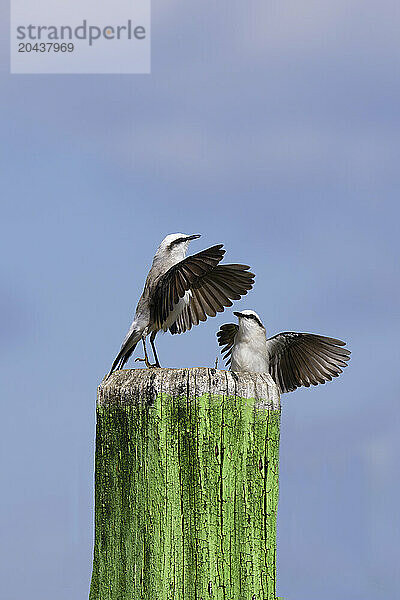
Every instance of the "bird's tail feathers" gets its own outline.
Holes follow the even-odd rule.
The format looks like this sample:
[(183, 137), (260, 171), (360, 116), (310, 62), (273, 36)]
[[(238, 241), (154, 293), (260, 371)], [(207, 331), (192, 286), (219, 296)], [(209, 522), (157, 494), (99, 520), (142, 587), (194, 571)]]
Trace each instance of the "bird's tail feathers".
[(106, 381), (115, 370), (122, 368), (129, 359), (135, 349), (137, 344), (141, 340), (142, 331), (134, 330), (129, 333), (125, 339), (117, 356), (114, 361), (110, 370), (106, 377)]

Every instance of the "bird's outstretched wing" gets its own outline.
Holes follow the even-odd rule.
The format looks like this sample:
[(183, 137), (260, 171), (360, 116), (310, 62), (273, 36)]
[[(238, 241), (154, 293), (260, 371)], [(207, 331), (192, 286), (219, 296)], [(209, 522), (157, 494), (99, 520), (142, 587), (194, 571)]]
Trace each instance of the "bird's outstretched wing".
[(217, 333), (218, 342), (221, 347), (221, 352), (223, 359), (226, 363), (226, 367), (230, 365), (232, 357), (231, 355), (235, 340), (235, 337), (238, 331), (239, 327), (237, 324), (228, 323), (230, 324), (223, 324), (220, 329)]
[(218, 265), (196, 279), (190, 287), (191, 294), (189, 303), (185, 306), (182, 312), (177, 318), (174, 324), (169, 328), (172, 334), (184, 332), (191, 329), (192, 325), (198, 325), (199, 321), (205, 321), (208, 316), (214, 317), (219, 312), (223, 312), (224, 308), (232, 305), (232, 300), (238, 300), (252, 288), (255, 275), (248, 270), (250, 267), (246, 265), (236, 264), (229, 264), (225, 265)]
[(344, 348), (345, 342), (337, 339), (306, 333), (283, 332), (267, 340), (267, 351), (269, 355), (269, 372), (282, 393), (292, 391), (301, 386), (309, 387), (311, 385), (323, 384), (342, 373), (341, 367), (347, 367), (347, 362), (350, 358), (350, 351)]
[(186, 258), (172, 267), (162, 276), (157, 284), (153, 294), (150, 308), (152, 319), (157, 329), (160, 329), (174, 307), (185, 294), (199, 279), (214, 269), (224, 256), (225, 252), (221, 243)]

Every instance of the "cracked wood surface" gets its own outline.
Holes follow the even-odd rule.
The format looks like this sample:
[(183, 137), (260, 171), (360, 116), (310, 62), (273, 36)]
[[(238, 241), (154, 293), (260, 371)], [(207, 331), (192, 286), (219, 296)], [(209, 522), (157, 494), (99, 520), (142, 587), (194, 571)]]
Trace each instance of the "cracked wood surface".
[(139, 369), (118, 371), (99, 387), (97, 409), (95, 486), (95, 545), (90, 600), (276, 600), (276, 520), (278, 489), (280, 411), (279, 394), (272, 380), (265, 374), (235, 373), (204, 368), (188, 369)]

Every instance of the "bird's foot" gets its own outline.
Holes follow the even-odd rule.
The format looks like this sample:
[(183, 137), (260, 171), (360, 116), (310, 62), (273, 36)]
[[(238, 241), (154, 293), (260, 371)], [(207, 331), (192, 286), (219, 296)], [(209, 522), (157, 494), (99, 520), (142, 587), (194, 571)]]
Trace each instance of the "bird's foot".
[(147, 368), (158, 368), (161, 366), (157, 363), (153, 364), (151, 364), (147, 358), (137, 358), (136, 357), (135, 362), (145, 362)]

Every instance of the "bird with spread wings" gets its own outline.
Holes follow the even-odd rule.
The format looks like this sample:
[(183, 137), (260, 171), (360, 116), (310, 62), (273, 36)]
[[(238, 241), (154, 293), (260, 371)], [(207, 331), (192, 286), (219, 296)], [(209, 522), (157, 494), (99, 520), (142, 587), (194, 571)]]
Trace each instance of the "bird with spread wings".
[[(201, 236), (177, 233), (166, 236), (158, 248), (146, 280), (144, 289), (138, 303), (133, 321), (108, 375), (112, 374), (114, 370), (122, 368), (134, 351), (138, 342), (142, 339), (144, 351), (144, 361), (147, 367), (160, 367), (154, 343), (158, 331), (169, 331), (173, 334), (179, 334), (189, 330), (196, 325), (232, 305), (232, 300), (238, 300), (252, 288), (254, 281), (254, 274), (249, 271), (250, 266), (239, 264), (220, 264), (225, 252), (222, 244), (215, 245), (196, 254), (186, 257), (189, 242)], [(155, 365), (149, 363), (145, 342), (146, 336), (150, 334), (150, 342), (154, 353)]]
[(252, 309), (232, 313), (238, 317), (238, 324), (231, 323), (222, 325), (217, 334), (218, 341), (224, 359), (232, 371), (241, 372), (245, 371), (269, 373), (279, 388), (281, 393), (293, 391), (300, 386), (308, 387), (312, 385), (323, 384), (340, 374), (350, 358), (350, 351), (344, 348), (345, 342), (337, 339), (309, 333), (283, 332), (267, 339), (265, 328), (259, 316)]

